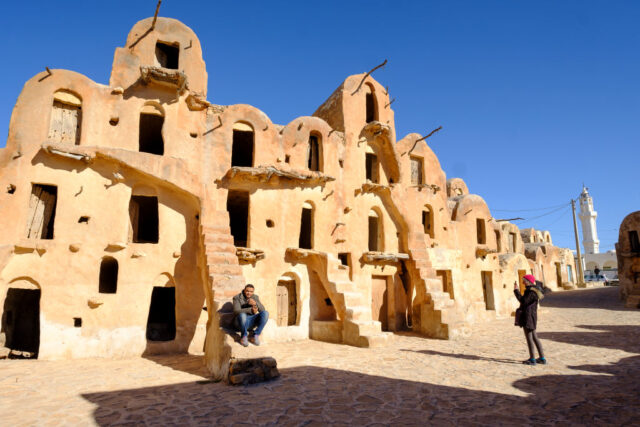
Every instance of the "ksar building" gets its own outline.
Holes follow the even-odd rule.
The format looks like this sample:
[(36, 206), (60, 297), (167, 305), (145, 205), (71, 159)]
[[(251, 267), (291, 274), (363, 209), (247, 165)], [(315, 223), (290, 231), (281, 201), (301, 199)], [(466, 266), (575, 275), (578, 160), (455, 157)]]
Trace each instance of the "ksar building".
[(249, 105), (217, 105), (207, 100), (207, 74), (199, 41), (193, 31), (175, 19), (159, 18), (152, 29), (152, 18), (138, 22), (127, 37), (126, 46), (116, 49), (109, 85), (101, 85), (73, 71), (53, 70), (38, 74), (26, 83), (13, 111), (6, 148), (0, 150), (0, 210), (5, 226), (0, 229), (0, 299), (5, 347), (44, 359), (87, 357), (122, 357), (147, 354), (205, 351), (206, 363), (215, 377), (224, 378), (238, 346), (223, 328), (231, 318), (228, 301), (248, 283), (253, 284), (272, 317), (264, 333), (266, 341), (313, 339), (364, 347), (386, 344), (394, 331), (410, 329), (425, 336), (449, 339), (467, 335), (471, 323), (508, 316), (514, 311), (513, 283), (529, 272), (538, 275), (552, 290), (571, 285), (568, 271), (575, 270), (570, 251), (553, 246), (548, 232), (518, 229), (516, 225), (494, 219), (484, 199), (470, 192), (461, 178), (447, 178), (431, 148), (415, 133), (397, 138), (389, 95), (383, 86), (366, 74), (349, 76), (311, 116), (302, 116), (285, 125), (274, 124), (265, 113)]

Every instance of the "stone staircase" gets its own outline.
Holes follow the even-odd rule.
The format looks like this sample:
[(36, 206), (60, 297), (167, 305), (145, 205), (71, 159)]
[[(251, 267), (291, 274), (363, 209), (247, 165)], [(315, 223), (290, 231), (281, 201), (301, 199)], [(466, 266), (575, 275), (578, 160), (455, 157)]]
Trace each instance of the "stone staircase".
[(342, 264), (334, 254), (316, 251), (305, 251), (309, 254), (303, 259), (308, 268), (316, 272), (336, 309), (338, 316), (343, 321), (343, 343), (359, 347), (373, 347), (386, 345), (392, 338), (392, 333), (381, 331), (381, 322), (372, 320), (370, 303), (349, 277), (349, 269)]
[(409, 233), (407, 243), (411, 259), (405, 263), (407, 269), (416, 290), (419, 304), (413, 308), (413, 330), (434, 338), (452, 339), (469, 336), (470, 332), (469, 326), (465, 319), (464, 313), (458, 311), (453, 300), (448, 293), (443, 292), (441, 280), (437, 277), (428, 256), (427, 247), (422, 233)]

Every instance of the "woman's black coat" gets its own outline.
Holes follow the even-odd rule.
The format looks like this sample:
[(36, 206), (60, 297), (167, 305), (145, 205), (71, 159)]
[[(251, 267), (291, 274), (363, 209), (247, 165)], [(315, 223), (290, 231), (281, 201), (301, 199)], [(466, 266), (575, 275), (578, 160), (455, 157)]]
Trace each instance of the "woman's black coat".
[(530, 329), (535, 330), (537, 326), (537, 311), (538, 301), (543, 298), (543, 294), (533, 286), (528, 286), (525, 291), (524, 295), (521, 295), (519, 289), (515, 289), (514, 293), (520, 304), (520, 309), (522, 312), (519, 319), (518, 326)]

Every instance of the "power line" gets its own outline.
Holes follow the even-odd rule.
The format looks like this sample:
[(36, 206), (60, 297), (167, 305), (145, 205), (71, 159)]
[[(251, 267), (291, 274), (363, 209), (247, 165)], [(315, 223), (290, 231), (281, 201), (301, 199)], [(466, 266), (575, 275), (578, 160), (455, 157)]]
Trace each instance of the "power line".
[(558, 205), (543, 208), (527, 209), (513, 210), (495, 209), (491, 209), (492, 211), (505, 212), (529, 212), (542, 211), (550, 209), (554, 209), (560, 207), (566, 206), (566, 201), (565, 203)]
[(567, 205), (566, 203), (553, 210), (537, 216), (530, 218), (524, 220), (524, 222), (528, 222), (545, 216), (550, 215), (566, 207)]

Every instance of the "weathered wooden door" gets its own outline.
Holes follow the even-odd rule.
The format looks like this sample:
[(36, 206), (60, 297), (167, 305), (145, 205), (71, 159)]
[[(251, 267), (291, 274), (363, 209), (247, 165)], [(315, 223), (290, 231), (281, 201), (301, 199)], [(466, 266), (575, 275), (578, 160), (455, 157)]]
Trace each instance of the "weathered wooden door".
[(555, 263), (556, 268), (556, 272), (557, 286), (560, 287), (562, 286), (562, 277), (561, 264), (559, 263)]
[(382, 330), (384, 331), (388, 330), (388, 305), (387, 301), (388, 297), (387, 286), (387, 276), (372, 276), (372, 319), (380, 321), (382, 324)]
[(486, 310), (495, 310), (495, 306), (493, 290), (492, 281), (492, 273), (488, 271), (484, 271), (480, 274), (482, 274), (482, 279), (483, 293), (485, 304)]
[(81, 112), (80, 107), (66, 104), (58, 101), (54, 101), (52, 111), (50, 129), (48, 137), (51, 141), (78, 145), (80, 140), (80, 130)]
[(523, 279), (526, 274), (526, 270), (518, 270), (518, 282), (521, 294), (523, 295), (525, 291), (526, 288), (524, 284), (523, 283)]
[(284, 326), (295, 325), (297, 320), (297, 300), (295, 284), (295, 280), (286, 281), (282, 280), (278, 282), (276, 291), (277, 303), (277, 322), (278, 326)]

